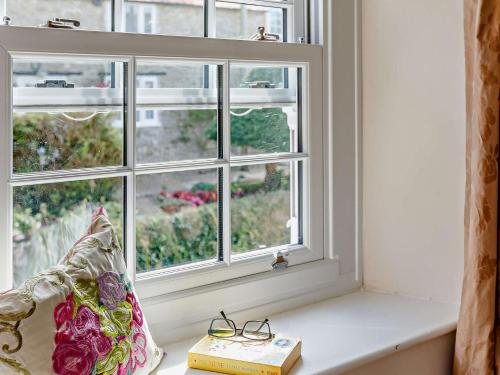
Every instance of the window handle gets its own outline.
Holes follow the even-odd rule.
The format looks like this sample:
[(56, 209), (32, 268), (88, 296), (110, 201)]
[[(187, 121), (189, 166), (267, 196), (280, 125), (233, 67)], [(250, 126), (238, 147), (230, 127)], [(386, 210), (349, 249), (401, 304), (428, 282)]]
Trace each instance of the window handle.
[(72, 29), (76, 28), (80, 26), (80, 21), (78, 20), (62, 18), (54, 18), (49, 20), (48, 20), (46, 24), (41, 25), (41, 27), (55, 28), (66, 29)]
[(287, 254), (288, 255), (286, 251), (281, 251), (281, 250), (276, 253), (275, 254), (275, 258), (272, 264), (273, 271), (274, 270), (280, 270), (288, 268), (288, 261), (286, 258)]

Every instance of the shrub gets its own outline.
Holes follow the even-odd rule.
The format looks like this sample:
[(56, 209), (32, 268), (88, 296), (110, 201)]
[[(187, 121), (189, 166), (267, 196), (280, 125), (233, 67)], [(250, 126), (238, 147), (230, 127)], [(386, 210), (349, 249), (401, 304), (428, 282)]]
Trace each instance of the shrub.
[[(137, 270), (141, 272), (158, 269), (173, 265), (200, 260), (212, 259), (217, 257), (217, 228), (218, 221), (217, 214), (217, 205), (212, 203), (195, 208), (186, 208), (181, 211), (168, 215), (164, 213), (153, 216), (145, 217), (137, 221)], [(248, 196), (232, 201), (232, 237), (233, 251), (240, 252), (284, 244), (289, 242), (290, 231), (284, 225), (289, 218), (289, 193), (283, 190)]]
[[(14, 170), (19, 173), (37, 171), (46, 169), (51, 170), (114, 165), (120, 165), (122, 161), (122, 138), (119, 130), (111, 126), (112, 114), (100, 114), (86, 121), (74, 121), (47, 114), (29, 114), (25, 115), (15, 115), (13, 120), (14, 150)], [(33, 215), (42, 214), (44, 221), (49, 222), (60, 216), (65, 212), (86, 201), (104, 203), (112, 200), (115, 192), (121, 183), (121, 179), (103, 179), (91, 181), (80, 181), (68, 183), (27, 186), (16, 188), (15, 205), (22, 211), (29, 209)], [(43, 164), (39, 153), (43, 149)]]

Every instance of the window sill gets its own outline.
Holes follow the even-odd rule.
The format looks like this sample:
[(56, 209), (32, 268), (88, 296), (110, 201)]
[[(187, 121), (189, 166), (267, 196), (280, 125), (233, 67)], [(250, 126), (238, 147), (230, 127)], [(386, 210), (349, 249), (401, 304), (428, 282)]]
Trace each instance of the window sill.
[[(270, 317), (272, 330), (301, 337), (303, 341), (302, 358), (293, 369), (292, 374), (303, 374), (340, 373), (396, 352), (449, 333), (455, 330), (458, 313), (458, 305), (419, 300), (399, 296), (360, 291), (296, 309)], [(207, 373), (187, 368), (186, 362), (188, 349), (200, 338), (194, 338), (165, 346), (167, 355), (157, 372), (158, 375), (183, 375)]]

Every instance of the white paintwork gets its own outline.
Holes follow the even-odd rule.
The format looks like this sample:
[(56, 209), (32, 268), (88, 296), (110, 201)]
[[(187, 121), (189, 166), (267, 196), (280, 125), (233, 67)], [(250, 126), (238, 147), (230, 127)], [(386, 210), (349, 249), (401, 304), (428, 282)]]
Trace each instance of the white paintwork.
[(454, 351), (455, 333), (453, 332), (434, 339), (430, 340), (401, 351), (366, 364), (345, 373), (343, 375), (443, 375), (448, 375), (452, 373), (453, 355)]
[(463, 219), (465, 168), (465, 93), (462, 1), (455, 0), (365, 0), (363, 11), (363, 60), (364, 246), (364, 281), (367, 287), (446, 301), (459, 301), (463, 266)]
[[(129, 61), (129, 93), (128, 102), (131, 107), (128, 120), (129, 134), (134, 134), (134, 106), (135, 80), (133, 76), (136, 59), (161, 60), (183, 59), (201, 61), (218, 61), (224, 65), (224, 81), (229, 82), (229, 64), (256, 63), (260, 66), (301, 66), (303, 73), (303, 153), (295, 153), (298, 157), (303, 158), (303, 191), (304, 201), (302, 218), (304, 231), (302, 247), (289, 246), (289, 262), (291, 266), (323, 259), (325, 252), (324, 223), (324, 176), (323, 141), (323, 104), (321, 99), (322, 91), (322, 50), (321, 46), (278, 43), (274, 44), (251, 41), (240, 41), (200, 38), (83, 31), (0, 26), (0, 46), (8, 53), (3, 55), (3, 63), (7, 68), (10, 56), (70, 56), (86, 59), (101, 58)], [(267, 254), (254, 252), (238, 258), (234, 265), (229, 265), (230, 259), (212, 264), (205, 262), (203, 268), (198, 264), (184, 266), (185, 272), (179, 273), (177, 269), (168, 269), (155, 273), (153, 277), (133, 277), (135, 244), (133, 219), (127, 222), (128, 239), (127, 250), (130, 274), (136, 282), (137, 292), (142, 298), (146, 298), (203, 286), (266, 271), (270, 272), (274, 249), (268, 249)], [(98, 175), (102, 177), (120, 175), (128, 178), (127, 203), (129, 208), (134, 208), (135, 176), (140, 173), (158, 173), (170, 168), (191, 169), (195, 163), (188, 168), (183, 164), (175, 162), (170, 165), (141, 168), (133, 163), (134, 151), (133, 142), (129, 141), (127, 158), (128, 166), (121, 168), (99, 168), (90, 170), (62, 171), (15, 176), (10, 176), (9, 185), (50, 182), (80, 176)], [(205, 161), (212, 167), (223, 167), (227, 178), (232, 161), (227, 152), (224, 159)], [(251, 157), (253, 162), (288, 160), (286, 154)], [(1, 123), (10, 138), (9, 123), (10, 110), (7, 106), (1, 113)], [(0, 168), (8, 172), (11, 153), (0, 155)], [(3, 250), (7, 267), (3, 272), (10, 274), (10, 265), (7, 261), (11, 253), (11, 245), (9, 241)], [(9, 222), (1, 222), (0, 233), (5, 238), (11, 239)], [(0, 211), (9, 212), (13, 209), (8, 202), (0, 200)], [(224, 237), (225, 253), (228, 254), (229, 234), (227, 228)], [(226, 224), (228, 221), (229, 203), (227, 199), (224, 207)], [(10, 287), (9, 279), (0, 280), (2, 289)], [(9, 82), (10, 74), (8, 70), (0, 77), (5, 82)], [(13, 91), (6, 87), (4, 97), (10, 100)], [(225, 191), (228, 192), (230, 179), (225, 179)], [(231, 94), (226, 86), (226, 103)], [(226, 125), (230, 118), (226, 112), (224, 118)], [(275, 291), (275, 297), (279, 300), (279, 291)], [(245, 160), (241, 158), (236, 160), (236, 164)]]
[[(351, 370), (365, 364), (452, 332), (456, 327), (457, 305), (412, 299), (403, 297), (367, 292), (359, 292), (328, 300), (269, 317), (273, 331), (301, 337), (303, 341), (302, 358), (293, 369), (290, 375), (336, 374)], [(200, 337), (165, 346), (167, 355), (156, 374), (160, 375), (208, 375), (209, 373), (186, 368), (187, 351)]]

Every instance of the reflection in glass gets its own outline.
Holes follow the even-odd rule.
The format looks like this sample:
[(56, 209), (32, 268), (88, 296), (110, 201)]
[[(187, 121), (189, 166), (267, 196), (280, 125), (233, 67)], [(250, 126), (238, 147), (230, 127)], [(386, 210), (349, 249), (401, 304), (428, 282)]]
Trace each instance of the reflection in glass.
[[(256, 66), (248, 64), (235, 64), (230, 66), (231, 108), (231, 139), (233, 155), (246, 155), (281, 152), (293, 152), (297, 151), (299, 117), (296, 85), (297, 77), (297, 68)], [(250, 107), (248, 103), (254, 104)]]
[(37, 27), (56, 17), (60, 18), (75, 19), (80, 21), (81, 25), (78, 29), (88, 30), (107, 31), (111, 31), (111, 0), (96, 0), (92, 1), (86, 0), (8, 0), (4, 0), (6, 5), (6, 13), (12, 20), (12, 26), (26, 26)]
[(204, 76), (205, 64), (187, 63), (171, 63), (159, 61), (158, 62), (148, 61), (140, 61), (137, 65), (137, 88), (204, 88)]
[(281, 152), (291, 152), (290, 139), (293, 134), (292, 130), (296, 120), (296, 111), (294, 107), (288, 107), (284, 108), (277, 108), (251, 109), (245, 108), (233, 109), (231, 112), (231, 133), (232, 155), (246, 155)]
[(70, 58), (38, 59), (31, 57), (15, 57), (13, 61), (13, 73), (12, 77), (13, 91), (13, 169), (15, 173), (22, 173), (96, 167), (121, 166), (124, 160), (124, 117), (125, 103), (123, 85), (124, 63), (105, 60), (82, 60), (76, 57)]
[(238, 4), (221, 1), (216, 1), (216, 35), (218, 38), (241, 39), (248, 39), (257, 32), (257, 28), (261, 26), (265, 27), (266, 31), (280, 36), (280, 41), (284, 41), (285, 32), (283, 24), (284, 14), (283, 8), (258, 6), (243, 4)]
[[(137, 66), (137, 84), (136, 141), (137, 159), (138, 163), (166, 162), (207, 158), (217, 158), (218, 117), (217, 104), (217, 81), (215, 74), (211, 75), (211, 82), (209, 82), (207, 72), (217, 72), (217, 66), (200, 63), (182, 63), (163, 61), (140, 61)], [(210, 84), (212, 88), (205, 88)]]
[(291, 243), (291, 216), (290, 163), (272, 163), (231, 168), (231, 229), (232, 251), (238, 253), (268, 248)]
[(93, 210), (101, 206), (105, 208), (117, 232), (119, 239), (123, 238), (122, 232), (123, 224), (123, 178), (107, 178), (101, 179), (25, 186), (13, 188), (13, 247), (14, 287), (18, 286), (27, 278), (38, 272), (56, 264), (67, 252), (86, 232), (90, 224)]
[(125, 26), (127, 32), (170, 35), (204, 37), (204, 0), (174, 1), (168, 0), (164, 1), (136, 0), (133, 1), (125, 0)]
[(291, 68), (287, 69), (280, 67), (263, 67), (247, 65), (238, 65), (231, 65), (230, 74), (230, 88), (268, 88), (277, 89), (288, 88), (289, 84), (288, 83), (289, 77), (293, 77), (294, 73), (296, 76), (296, 68)]
[(123, 63), (104, 60), (82, 60), (78, 58), (71, 58), (43, 59), (28, 57), (24, 58), (16, 57), (13, 62), (12, 86), (15, 88), (32, 87), (40, 87), (52, 83), (52, 87), (65, 88), (70, 91), (70, 88), (119, 88), (121, 84), (119, 72), (123, 70)]
[(218, 175), (217, 170), (212, 169), (137, 176), (137, 183), (136, 252), (138, 273), (161, 269), (173, 266), (197, 261), (213, 259), (217, 257), (218, 242), (218, 200), (217, 187)]
[(13, 165), (14, 173), (22, 173), (96, 167), (115, 166), (123, 165), (123, 129), (122, 112), (107, 112), (102, 113), (86, 112), (50, 113), (46, 112), (40, 113), (14, 113), (13, 120)]

